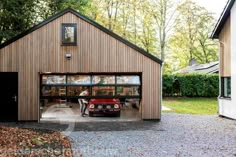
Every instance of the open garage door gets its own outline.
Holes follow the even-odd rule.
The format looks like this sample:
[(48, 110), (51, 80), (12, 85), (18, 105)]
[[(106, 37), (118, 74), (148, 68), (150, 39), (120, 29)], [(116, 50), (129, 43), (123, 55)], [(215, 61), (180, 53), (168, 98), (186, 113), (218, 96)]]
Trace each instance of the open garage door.
[(18, 119), (18, 105), (17, 101), (18, 91), (18, 73), (12, 72), (0, 72), (0, 88), (1, 86), (0, 95), (1, 106), (0, 113), (0, 121), (17, 121)]
[[(138, 73), (106, 74), (100, 74), (102, 73), (94, 74), (49, 74), (41, 74), (41, 88), (40, 93), (41, 105), (42, 110), (45, 111), (49, 108), (51, 109), (53, 105), (56, 111), (61, 111), (65, 112), (67, 110), (71, 112), (71, 115), (79, 116), (83, 109), (84, 104), (88, 105), (87, 106), (87, 113), (90, 117), (101, 115), (113, 115), (118, 117), (126, 114), (130, 108), (135, 109), (138, 114), (140, 114), (140, 103), (142, 94), (141, 93), (142, 86), (141, 79), (141, 73), (137, 74)], [(48, 115), (51, 119), (52, 113)], [(48, 116), (45, 113), (43, 117)]]

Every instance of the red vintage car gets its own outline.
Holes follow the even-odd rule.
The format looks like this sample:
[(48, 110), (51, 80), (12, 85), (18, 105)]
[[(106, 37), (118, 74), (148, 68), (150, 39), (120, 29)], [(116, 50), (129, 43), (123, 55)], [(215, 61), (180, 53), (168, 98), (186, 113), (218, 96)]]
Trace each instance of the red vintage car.
[(90, 116), (94, 116), (95, 114), (98, 115), (96, 114), (103, 115), (111, 115), (120, 116), (120, 109), (121, 111), (120, 104), (120, 100), (118, 99), (90, 99), (88, 107), (89, 115)]

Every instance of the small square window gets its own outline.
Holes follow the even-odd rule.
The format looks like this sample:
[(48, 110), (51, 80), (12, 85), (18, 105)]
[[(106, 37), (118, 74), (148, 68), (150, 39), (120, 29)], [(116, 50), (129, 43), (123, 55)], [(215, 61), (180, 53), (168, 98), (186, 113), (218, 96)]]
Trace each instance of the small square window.
[(231, 96), (231, 78), (229, 77), (222, 77), (221, 80), (221, 97), (223, 97), (230, 98)]
[(77, 24), (73, 23), (63, 23), (62, 26), (62, 45), (69, 46), (77, 45)]

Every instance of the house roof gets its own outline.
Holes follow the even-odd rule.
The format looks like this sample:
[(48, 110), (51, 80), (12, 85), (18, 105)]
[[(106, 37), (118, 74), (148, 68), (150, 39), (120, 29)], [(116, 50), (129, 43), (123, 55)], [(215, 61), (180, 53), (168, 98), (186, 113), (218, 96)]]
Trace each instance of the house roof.
[(217, 73), (219, 70), (219, 61), (214, 61), (216, 62), (212, 62), (204, 64), (197, 64), (190, 66), (187, 67), (177, 71), (177, 73), (187, 74), (188, 73), (204, 73), (208, 74)]
[(54, 20), (65, 14), (69, 12), (75, 15), (85, 21), (99, 29), (104, 32), (118, 40), (123, 43), (132, 48), (138, 52), (149, 58), (154, 61), (162, 65), (163, 61), (141, 48), (127, 40), (116, 34), (110, 30), (101, 25), (85, 16), (73, 9), (69, 8), (66, 9), (52, 16), (29, 29), (22, 33), (16, 36), (0, 45), (0, 49), (1, 49), (10, 44), (21, 38), (34, 31), (40, 28)]
[(222, 13), (221, 14), (221, 15), (217, 22), (213, 31), (211, 35), (211, 38), (214, 39), (219, 38), (219, 35), (222, 29), (223, 28), (226, 21), (230, 15), (231, 9), (233, 7), (235, 0), (228, 0), (228, 1)]

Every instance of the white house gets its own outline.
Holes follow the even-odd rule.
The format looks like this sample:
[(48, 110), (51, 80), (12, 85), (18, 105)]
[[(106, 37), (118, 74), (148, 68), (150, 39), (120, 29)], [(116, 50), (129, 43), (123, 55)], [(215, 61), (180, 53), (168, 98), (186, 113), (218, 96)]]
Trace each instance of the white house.
[(226, 5), (213, 31), (211, 38), (215, 39), (219, 39), (220, 47), (220, 70), (219, 74), (220, 78), (220, 94), (218, 98), (219, 108), (219, 115), (227, 117), (234, 119), (236, 119), (236, 5), (235, 0), (229, 0)]

